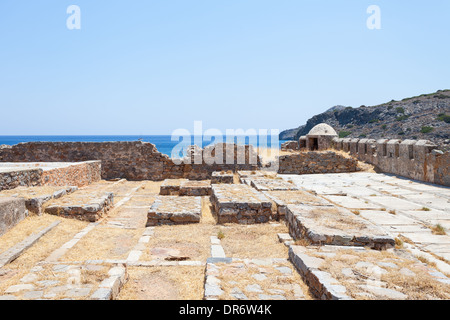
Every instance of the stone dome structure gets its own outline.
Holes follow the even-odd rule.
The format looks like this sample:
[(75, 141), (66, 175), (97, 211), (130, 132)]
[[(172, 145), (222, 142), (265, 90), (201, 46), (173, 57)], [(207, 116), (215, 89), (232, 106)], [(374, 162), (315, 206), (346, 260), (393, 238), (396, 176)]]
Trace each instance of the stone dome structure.
[(322, 123), (313, 127), (310, 131), (307, 136), (335, 136), (337, 137), (338, 135), (334, 129), (329, 125), (324, 123)]

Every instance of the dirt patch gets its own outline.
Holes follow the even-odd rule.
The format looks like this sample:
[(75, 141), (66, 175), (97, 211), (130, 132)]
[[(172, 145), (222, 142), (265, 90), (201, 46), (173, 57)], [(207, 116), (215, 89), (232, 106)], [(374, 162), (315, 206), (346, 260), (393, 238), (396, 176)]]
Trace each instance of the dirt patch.
[(141, 268), (133, 267), (128, 269), (129, 280), (119, 294), (118, 300), (201, 300), (203, 296), (204, 267), (169, 267)]
[(267, 224), (249, 225), (247, 226), (243, 225), (227, 224), (219, 228), (223, 235), (221, 242), (227, 257), (242, 258), (287, 258), (288, 254), (288, 249), (278, 240), (277, 233), (288, 233), (288, 228), (283, 224), (279, 224), (265, 223)]

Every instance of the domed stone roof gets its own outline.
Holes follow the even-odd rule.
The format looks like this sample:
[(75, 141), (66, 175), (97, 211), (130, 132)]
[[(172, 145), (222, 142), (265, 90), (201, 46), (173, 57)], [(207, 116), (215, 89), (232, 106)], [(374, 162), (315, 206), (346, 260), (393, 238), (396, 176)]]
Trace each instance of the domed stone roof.
[(338, 135), (334, 129), (329, 125), (324, 123), (321, 123), (312, 128), (308, 134), (308, 136), (338, 136)]

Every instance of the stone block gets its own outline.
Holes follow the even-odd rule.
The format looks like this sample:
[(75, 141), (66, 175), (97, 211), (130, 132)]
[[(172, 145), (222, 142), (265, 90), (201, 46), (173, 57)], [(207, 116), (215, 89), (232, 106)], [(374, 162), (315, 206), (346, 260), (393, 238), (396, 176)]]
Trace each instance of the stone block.
[(28, 211), (26, 208), (25, 199), (21, 198), (0, 198), (0, 235), (2, 235), (12, 228), (21, 221), (28, 215)]
[(201, 197), (191, 197), (169, 196), (159, 196), (152, 205), (147, 216), (147, 226), (184, 224), (199, 223), (201, 219)]
[(211, 202), (213, 205), (213, 211), (216, 216), (219, 223), (235, 223), (248, 224), (268, 222), (271, 218), (272, 212), (272, 202), (260, 192), (247, 185), (239, 184), (221, 184), (219, 185), (213, 185), (212, 188)]

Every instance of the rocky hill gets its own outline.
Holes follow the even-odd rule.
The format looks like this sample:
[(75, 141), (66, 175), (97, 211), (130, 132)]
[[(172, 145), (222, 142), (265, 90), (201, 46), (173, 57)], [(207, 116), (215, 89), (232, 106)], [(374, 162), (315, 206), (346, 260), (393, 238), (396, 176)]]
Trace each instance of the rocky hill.
[(378, 139), (382, 138), (413, 139), (427, 139), (437, 144), (442, 150), (450, 150), (450, 90), (440, 90), (435, 93), (422, 95), (397, 101), (393, 100), (387, 103), (375, 106), (361, 106), (357, 108), (337, 106), (330, 109), (309, 119), (307, 123), (295, 129), (290, 129), (280, 133), (280, 140), (296, 140), (305, 135), (316, 125), (320, 123), (326, 123), (332, 126), (341, 137), (358, 138), (369, 138)]

